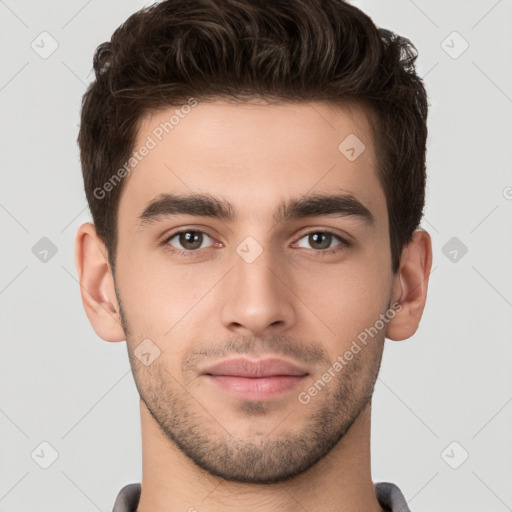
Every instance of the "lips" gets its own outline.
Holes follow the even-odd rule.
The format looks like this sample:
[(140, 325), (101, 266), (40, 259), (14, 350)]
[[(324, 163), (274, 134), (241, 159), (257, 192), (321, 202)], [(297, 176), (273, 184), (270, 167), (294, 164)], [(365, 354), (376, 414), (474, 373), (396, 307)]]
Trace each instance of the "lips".
[(202, 374), (217, 376), (226, 376), (250, 378), (259, 378), (281, 376), (305, 376), (309, 373), (301, 368), (281, 359), (273, 358), (254, 360), (243, 358), (235, 358), (222, 361), (206, 369)]
[(300, 384), (308, 374), (306, 370), (282, 359), (272, 358), (253, 360), (245, 358), (235, 358), (222, 361), (207, 368), (201, 373), (217, 390), (219, 389), (238, 399), (262, 401), (270, 401), (291, 390)]

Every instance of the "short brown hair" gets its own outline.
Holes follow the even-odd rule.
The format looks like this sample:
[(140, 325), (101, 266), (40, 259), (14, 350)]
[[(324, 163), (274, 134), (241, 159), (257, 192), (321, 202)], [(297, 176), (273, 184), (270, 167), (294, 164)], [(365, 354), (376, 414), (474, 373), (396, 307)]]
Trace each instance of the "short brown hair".
[(415, 71), (416, 49), (409, 40), (384, 29), (377, 28), (369, 17), (356, 7), (342, 0), (166, 0), (135, 12), (114, 33), (110, 41), (99, 44), (94, 56), (95, 81), (90, 84), (82, 99), (81, 122), (78, 140), (86, 196), (98, 234), (108, 248), (110, 265), (114, 268), (117, 242), (117, 210), (122, 184), (109, 188), (109, 193), (99, 198), (97, 192), (131, 156), (141, 118), (153, 110), (186, 103), (189, 98), (206, 101), (218, 99), (242, 101), (255, 97), (295, 102), (304, 102), (320, 100), (336, 103), (351, 102), (367, 107), (376, 121), (372, 127), (378, 158), (379, 178), (387, 199), (393, 273), (398, 270), (402, 248), (409, 242), (423, 215), (426, 182), (427, 96), (423, 82)]

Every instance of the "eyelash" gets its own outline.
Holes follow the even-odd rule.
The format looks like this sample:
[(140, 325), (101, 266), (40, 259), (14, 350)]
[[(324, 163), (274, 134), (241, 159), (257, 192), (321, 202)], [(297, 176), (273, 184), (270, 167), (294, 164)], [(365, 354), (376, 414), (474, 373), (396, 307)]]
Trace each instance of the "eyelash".
[[(206, 233), (204, 231), (192, 229), (182, 229), (184, 230), (177, 231), (166, 237), (161, 243), (168, 251), (178, 256), (193, 257), (197, 256), (201, 249), (189, 250), (181, 250), (174, 247), (169, 244), (170, 240), (183, 233), (200, 233), (212, 238)], [(298, 243), (303, 238), (312, 234), (325, 234), (330, 235), (339, 240), (340, 244), (333, 249), (313, 250), (321, 256), (336, 254), (351, 246), (350, 242), (343, 238), (339, 235), (331, 231), (325, 230), (313, 230), (303, 234), (294, 244)]]

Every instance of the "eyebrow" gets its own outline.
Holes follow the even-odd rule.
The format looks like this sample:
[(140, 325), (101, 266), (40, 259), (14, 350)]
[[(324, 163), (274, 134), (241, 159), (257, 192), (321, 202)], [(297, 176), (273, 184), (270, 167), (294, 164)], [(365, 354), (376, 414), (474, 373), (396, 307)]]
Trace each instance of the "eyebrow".
[[(233, 205), (223, 198), (215, 197), (205, 193), (187, 194), (188, 195), (164, 193), (158, 196), (147, 205), (139, 216), (140, 226), (145, 226), (171, 216), (180, 215), (187, 215), (209, 217), (231, 222), (237, 219), (236, 210)], [(334, 216), (339, 217), (354, 216), (371, 226), (375, 225), (375, 219), (370, 210), (351, 194), (343, 193), (339, 194), (315, 194), (285, 201), (279, 204), (273, 216), (276, 223), (288, 220), (316, 216)]]

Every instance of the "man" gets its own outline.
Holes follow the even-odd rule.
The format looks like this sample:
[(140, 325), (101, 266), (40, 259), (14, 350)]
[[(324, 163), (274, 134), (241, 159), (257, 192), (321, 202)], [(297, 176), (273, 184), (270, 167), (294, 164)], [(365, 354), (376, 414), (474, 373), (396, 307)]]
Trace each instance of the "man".
[(432, 254), (430, 235), (418, 227), (424, 206), (427, 96), (414, 68), (415, 52), (409, 41), (376, 27), (364, 13), (342, 0), (297, 0), (285, 2), (244, 0), (168, 0), (136, 12), (94, 54), (95, 79), (84, 96), (79, 141), (85, 188), (94, 222), (81, 225), (76, 238), (76, 262), (85, 310), (98, 336), (112, 343), (125, 340), (140, 401), (143, 465), (142, 482), (124, 486), (114, 505), (114, 512), (233, 511), (409, 511), (398, 485), (372, 482), (370, 467), (370, 405), (386, 339), (405, 340), (416, 332), (425, 305)]

